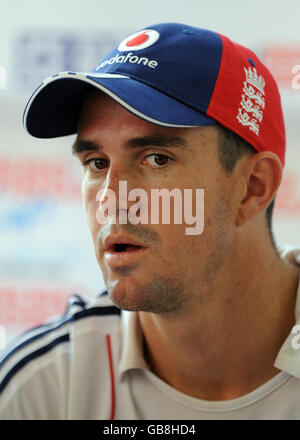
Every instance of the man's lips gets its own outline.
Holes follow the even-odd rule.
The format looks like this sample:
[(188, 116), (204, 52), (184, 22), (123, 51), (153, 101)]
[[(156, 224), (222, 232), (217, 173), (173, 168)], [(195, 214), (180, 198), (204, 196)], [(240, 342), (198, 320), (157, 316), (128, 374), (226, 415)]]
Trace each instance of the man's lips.
[(128, 236), (122, 235), (117, 236), (111, 235), (107, 235), (105, 239), (104, 240), (104, 251), (115, 252), (113, 251), (120, 252), (126, 251), (127, 247), (128, 248), (130, 249), (135, 247), (138, 248), (146, 248), (146, 246), (142, 243)]
[(110, 266), (122, 266), (130, 264), (139, 256), (142, 256), (145, 252), (149, 248), (142, 243), (128, 236), (122, 235), (117, 236), (109, 235), (104, 239), (104, 254), (106, 262)]

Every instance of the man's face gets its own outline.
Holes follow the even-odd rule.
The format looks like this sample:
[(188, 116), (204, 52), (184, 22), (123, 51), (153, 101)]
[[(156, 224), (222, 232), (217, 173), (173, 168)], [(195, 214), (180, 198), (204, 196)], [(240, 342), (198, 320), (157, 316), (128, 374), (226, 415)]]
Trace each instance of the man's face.
[[(230, 178), (223, 170), (219, 162), (217, 150), (217, 132), (214, 127), (184, 128), (172, 128), (155, 125), (133, 115), (107, 96), (94, 90), (87, 96), (82, 109), (75, 148), (84, 169), (82, 192), (85, 209), (94, 244), (96, 257), (102, 271), (109, 295), (117, 306), (123, 309), (163, 313), (183, 309), (208, 298), (209, 290), (226, 257), (230, 245), (233, 219), (230, 192)], [(171, 207), (170, 224), (157, 224), (151, 224), (151, 189), (176, 189), (184, 195), (184, 189), (193, 189), (193, 215), (195, 215), (196, 189), (204, 189), (204, 232), (199, 235), (186, 235), (187, 224), (182, 218), (182, 224), (174, 224), (173, 203)], [(125, 214), (118, 203), (119, 193), (119, 181), (127, 181), (127, 192), (137, 188), (145, 190), (148, 196), (148, 224), (118, 224), (118, 217), (101, 225), (97, 219), (98, 202), (97, 195), (101, 190), (103, 202), (110, 189), (116, 194), (117, 214)], [(109, 248), (107, 238), (132, 238), (144, 248), (127, 247), (124, 252), (117, 252), (117, 247)], [(128, 209), (139, 200), (128, 202)]]

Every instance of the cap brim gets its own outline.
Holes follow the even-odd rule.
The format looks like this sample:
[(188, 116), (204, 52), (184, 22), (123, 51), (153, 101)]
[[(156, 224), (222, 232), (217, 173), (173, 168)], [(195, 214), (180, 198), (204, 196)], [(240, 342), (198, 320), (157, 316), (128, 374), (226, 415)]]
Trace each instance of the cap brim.
[(127, 76), (112, 74), (99, 74), (63, 72), (44, 81), (29, 99), (23, 115), (23, 124), (25, 128), (32, 136), (40, 138), (49, 138), (70, 135), (76, 133), (82, 101), (86, 93), (91, 87), (95, 87), (105, 93), (135, 115), (155, 124), (171, 127), (188, 127), (203, 126), (215, 124), (215, 120), (150, 86)]

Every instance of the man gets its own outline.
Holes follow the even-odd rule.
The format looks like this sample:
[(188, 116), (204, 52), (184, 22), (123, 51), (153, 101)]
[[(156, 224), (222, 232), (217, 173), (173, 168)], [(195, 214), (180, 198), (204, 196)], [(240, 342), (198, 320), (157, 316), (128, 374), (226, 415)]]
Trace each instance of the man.
[[(299, 317), (299, 278), (300, 252), (277, 251), (271, 231), (271, 215), (276, 193), (281, 182), (285, 148), (285, 133), (279, 94), (274, 78), (253, 52), (216, 33), (179, 24), (165, 23), (147, 28), (125, 39), (90, 73), (64, 72), (46, 80), (31, 97), (24, 114), (24, 124), (29, 133), (41, 138), (78, 134), (72, 149), (84, 168), (82, 192), (85, 209), (95, 248), (95, 253), (107, 287), (107, 292), (88, 304), (80, 296), (74, 296), (65, 315), (23, 335), (2, 357), (0, 414), (5, 418), (56, 419), (300, 419), (300, 355), (295, 346), (293, 328)], [(149, 209), (152, 189), (178, 190), (184, 196), (187, 189), (204, 190), (204, 230), (197, 234), (186, 234), (186, 222), (174, 222), (179, 205), (174, 201), (169, 223), (131, 221), (135, 199), (120, 197), (120, 183), (126, 183), (128, 192), (142, 189), (148, 198), (141, 200), (136, 211), (150, 219)]]

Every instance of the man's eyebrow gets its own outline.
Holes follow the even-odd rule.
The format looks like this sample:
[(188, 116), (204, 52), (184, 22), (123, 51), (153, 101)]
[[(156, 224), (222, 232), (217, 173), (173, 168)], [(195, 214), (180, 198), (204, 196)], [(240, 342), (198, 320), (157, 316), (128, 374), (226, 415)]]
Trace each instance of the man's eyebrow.
[(97, 151), (102, 149), (102, 147), (91, 141), (85, 140), (76, 139), (72, 147), (72, 154), (75, 155), (79, 154), (86, 151)]
[(127, 142), (128, 147), (133, 149), (138, 148), (150, 146), (167, 147), (176, 147), (184, 149), (188, 149), (191, 150), (191, 146), (189, 144), (184, 138), (176, 136), (156, 134), (145, 136), (144, 137), (136, 138), (132, 139)]
[[(184, 149), (191, 150), (191, 146), (184, 138), (175, 136), (156, 134), (140, 137), (131, 139), (126, 142), (126, 149), (135, 149), (149, 146), (166, 147), (175, 147)], [(72, 147), (72, 154), (76, 155), (86, 151), (102, 151), (102, 146), (88, 140), (84, 140), (76, 139)]]

